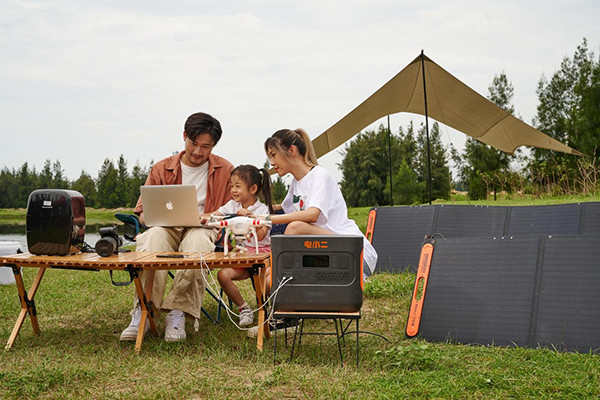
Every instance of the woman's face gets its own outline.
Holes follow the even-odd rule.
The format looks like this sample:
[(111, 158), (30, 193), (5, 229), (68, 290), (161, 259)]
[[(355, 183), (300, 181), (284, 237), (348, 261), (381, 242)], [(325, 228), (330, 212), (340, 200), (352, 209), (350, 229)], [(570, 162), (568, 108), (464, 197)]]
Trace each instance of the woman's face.
[(284, 156), (281, 152), (271, 148), (268, 152), (268, 156), (270, 164), (274, 168), (276, 173), (280, 176), (283, 176), (290, 172), (291, 163), (289, 159)]

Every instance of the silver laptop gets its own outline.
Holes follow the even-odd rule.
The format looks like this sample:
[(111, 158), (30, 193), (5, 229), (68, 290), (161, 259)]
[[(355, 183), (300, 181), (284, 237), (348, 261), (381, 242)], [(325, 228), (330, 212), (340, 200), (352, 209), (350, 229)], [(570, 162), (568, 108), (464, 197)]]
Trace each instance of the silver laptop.
[(195, 185), (152, 185), (140, 187), (145, 223), (149, 227), (153, 226), (170, 227), (192, 227), (201, 226), (197, 200), (197, 193)]

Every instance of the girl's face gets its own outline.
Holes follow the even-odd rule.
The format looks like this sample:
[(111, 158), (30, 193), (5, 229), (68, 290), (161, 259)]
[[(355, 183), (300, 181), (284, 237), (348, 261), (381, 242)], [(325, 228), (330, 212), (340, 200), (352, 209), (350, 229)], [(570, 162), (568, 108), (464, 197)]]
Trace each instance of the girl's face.
[(291, 163), (289, 159), (285, 157), (285, 155), (278, 151), (273, 149), (269, 149), (268, 155), (269, 161), (271, 165), (279, 176), (283, 176), (290, 172)]
[(257, 185), (254, 184), (249, 187), (246, 184), (239, 176), (235, 175), (231, 177), (231, 192), (233, 200), (242, 204), (243, 207), (246, 208), (253, 205), (256, 201)]

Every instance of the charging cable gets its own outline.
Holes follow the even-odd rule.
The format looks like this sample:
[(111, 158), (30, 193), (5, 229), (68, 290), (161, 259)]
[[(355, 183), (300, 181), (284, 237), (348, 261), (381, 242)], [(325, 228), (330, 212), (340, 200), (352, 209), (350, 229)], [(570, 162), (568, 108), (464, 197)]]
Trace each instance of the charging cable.
[[(216, 289), (218, 284), (217, 284), (211, 271), (203, 257), (202, 254), (196, 253), (200, 258), (201, 264), (201, 270), (206, 268), (207, 273), (201, 273), (206, 286), (213, 291), (219, 300), (220, 304), (224, 307), (227, 312), (228, 317), (235, 326), (240, 330), (248, 330), (254, 327), (247, 328), (241, 327), (232, 319), (231, 314), (239, 318), (239, 314), (230, 309), (219, 293), (220, 291)], [(275, 300), (278, 292), (283, 286), (293, 279), (293, 277), (284, 277), (284, 278), (279, 285), (266, 300), (261, 307), (250, 311), (253, 313), (258, 312), (270, 302), (272, 298)], [(272, 309), (268, 316), (262, 324), (257, 327), (260, 328), (271, 319), (274, 311), (274, 309)], [(207, 280), (206, 276), (210, 276), (212, 284)]]

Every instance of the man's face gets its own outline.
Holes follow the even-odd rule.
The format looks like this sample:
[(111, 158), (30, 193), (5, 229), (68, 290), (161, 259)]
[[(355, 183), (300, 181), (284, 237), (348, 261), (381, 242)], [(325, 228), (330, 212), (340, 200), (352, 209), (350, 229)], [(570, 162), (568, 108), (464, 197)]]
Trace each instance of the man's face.
[(198, 135), (193, 141), (189, 139), (184, 130), (183, 136), (185, 144), (185, 153), (181, 161), (186, 165), (192, 167), (198, 167), (207, 162), (210, 155), (215, 144), (210, 134), (207, 133)]

